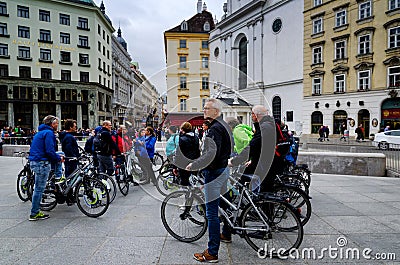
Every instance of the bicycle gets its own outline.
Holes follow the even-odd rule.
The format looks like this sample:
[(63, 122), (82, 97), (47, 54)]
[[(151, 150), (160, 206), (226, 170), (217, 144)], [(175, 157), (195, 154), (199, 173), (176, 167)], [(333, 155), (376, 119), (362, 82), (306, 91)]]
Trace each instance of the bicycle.
[[(59, 182), (55, 183), (55, 189), (52, 188), (52, 183), (54, 183), (54, 174), (50, 173), (50, 178), (47, 183), (40, 205), (43, 211), (49, 211), (55, 208), (58, 203), (63, 203), (65, 202), (70, 191), (73, 190), (74, 198), (80, 211), (87, 216), (96, 218), (104, 214), (108, 209), (110, 202), (110, 197), (108, 189), (104, 182), (94, 177), (93, 178), (93, 173), (90, 169), (93, 163), (88, 156), (82, 156), (77, 160), (80, 162), (76, 170), (68, 176), (64, 182)], [(83, 165), (83, 160), (89, 161)], [(70, 158), (71, 160), (77, 158)]]
[[(229, 179), (234, 183), (234, 187), (240, 191), (238, 196), (232, 203), (222, 195), (219, 197), (229, 206), (225, 209), (220, 207), (219, 211), (223, 220), (230, 228), (233, 234), (237, 234), (245, 239), (250, 246), (259, 253), (265, 255), (278, 255), (277, 251), (283, 249), (280, 255), (288, 255), (291, 250), (299, 247), (303, 238), (303, 227), (299, 218), (299, 214), (293, 206), (286, 202), (284, 198), (268, 193), (255, 194), (248, 188), (249, 182), (242, 184), (230, 175)], [(173, 192), (166, 197), (163, 202), (161, 208), (161, 216), (163, 224), (170, 235), (179, 240), (185, 242), (192, 242), (201, 238), (207, 230), (207, 221), (205, 213), (205, 204), (202, 196), (201, 187), (195, 186)], [(264, 248), (266, 245), (271, 248), (269, 253)]]
[(153, 171), (156, 172), (160, 171), (162, 169), (165, 162), (164, 158), (163, 157), (160, 153), (156, 151), (154, 154), (153, 159), (151, 160), (153, 167)]
[(22, 161), (23, 169), (18, 173), (17, 180), (17, 193), (19, 198), (24, 202), (25, 202), (32, 199), (32, 196), (35, 179), (34, 178), (34, 173), (30, 168), (29, 156), (29, 152), (13, 152), (18, 156), (22, 157)]

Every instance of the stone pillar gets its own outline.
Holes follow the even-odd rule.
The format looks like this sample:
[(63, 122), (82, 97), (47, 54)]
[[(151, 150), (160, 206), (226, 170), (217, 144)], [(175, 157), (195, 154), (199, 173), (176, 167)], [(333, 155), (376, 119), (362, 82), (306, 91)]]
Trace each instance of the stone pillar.
[(78, 128), (82, 128), (82, 107), (81, 105), (77, 105), (77, 126)]
[(14, 127), (15, 124), (14, 119), (14, 112), (13, 103), (8, 103), (8, 126), (10, 126)]
[(39, 122), (39, 117), (38, 104), (33, 104), (33, 111), (32, 109), (33, 113), (32, 112), (33, 116), (33, 129), (36, 130), (37, 130), (41, 122), (40, 120)]
[(61, 122), (62, 116), (61, 118), (62, 113), (61, 106), (60, 104), (56, 104), (56, 118), (57, 116), (60, 120)]

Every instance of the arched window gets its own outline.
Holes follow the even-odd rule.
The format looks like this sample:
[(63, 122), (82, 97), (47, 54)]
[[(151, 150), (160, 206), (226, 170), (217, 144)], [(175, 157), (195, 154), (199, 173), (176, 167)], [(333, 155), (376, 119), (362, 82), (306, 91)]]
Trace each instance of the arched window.
[(204, 24), (203, 29), (205, 31), (210, 31), (210, 24), (207, 20)]
[(247, 86), (247, 39), (244, 37), (240, 40), (239, 45), (239, 89), (245, 89)]
[(333, 113), (333, 134), (340, 134), (340, 132), (341, 124), (343, 123), (347, 125), (347, 112), (343, 110), (338, 110)]
[(323, 115), (320, 111), (316, 111), (312, 113), (311, 118), (311, 133), (318, 133), (319, 128), (323, 125)]
[(187, 21), (183, 21), (181, 24), (181, 30), (183, 31), (187, 31), (188, 29), (188, 25)]
[(278, 119), (281, 120), (281, 98), (279, 96), (275, 96), (273, 99), (272, 104), (272, 110), (274, 119)]

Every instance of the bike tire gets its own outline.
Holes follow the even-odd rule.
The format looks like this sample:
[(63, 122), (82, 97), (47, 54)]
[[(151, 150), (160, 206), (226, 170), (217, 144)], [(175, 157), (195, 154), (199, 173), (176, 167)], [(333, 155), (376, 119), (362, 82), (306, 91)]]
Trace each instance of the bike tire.
[[(117, 180), (117, 184), (120, 191), (122, 195), (127, 196), (129, 192), (129, 182), (127, 176), (126, 172), (125, 174), (120, 174), (118, 179), (116, 175)], [(124, 171), (125, 173), (126, 169), (125, 166), (121, 166), (119, 170), (121, 170), (118, 172)]]
[(164, 162), (164, 158), (158, 153), (155, 153), (153, 158), (152, 163), (153, 171), (156, 172), (160, 171), (163, 167)]
[(176, 183), (175, 182), (175, 177), (171, 171), (169, 171), (164, 174), (162, 174), (160, 173), (157, 178), (156, 185), (157, 190), (164, 196), (166, 196), (173, 192), (177, 191), (179, 188), (181, 186)]
[(75, 197), (77, 205), (81, 212), (85, 214), (86, 216), (96, 218), (103, 215), (107, 210), (109, 206), (110, 202), (110, 198), (109, 194), (108, 189), (101, 180), (95, 178), (91, 178), (87, 177), (82, 180), (75, 188)]
[(303, 168), (299, 167), (295, 167), (293, 170), (293, 173), (300, 175), (303, 180), (304, 180), (308, 187), (310, 187), (311, 181), (311, 171), (308, 169)]
[[(267, 200), (266, 199), (255, 202), (256, 210), (252, 204), (247, 204), (240, 217), (240, 223), (242, 228), (257, 229), (264, 229), (267, 231), (255, 231), (243, 230), (242, 234), (248, 244), (261, 255), (266, 257), (287, 256), (292, 249), (296, 249), (301, 245), (303, 238), (303, 227), (297, 214), (291, 205), (285, 202), (274, 200)], [(268, 225), (267, 227), (256, 212), (260, 212), (261, 215), (266, 221)], [(296, 230), (292, 228), (296, 226)], [(264, 249), (267, 245), (268, 249)]]
[(207, 230), (207, 221), (204, 201), (202, 200), (200, 196), (189, 191), (179, 190), (166, 196), (161, 206), (161, 217), (163, 225), (171, 236), (182, 242), (193, 242), (201, 238)]
[(54, 191), (49, 190), (46, 188), (43, 193), (42, 198), (40, 202), (40, 209), (43, 211), (50, 211), (54, 209), (57, 205), (57, 198), (55, 193), (54, 192)]
[(19, 172), (19, 173), (17, 177), (17, 193), (19, 198), (24, 202), (31, 200), (32, 193), (33, 189), (34, 181), (32, 181), (33, 177), (32, 173), (25, 169), (24, 169)]
[(112, 177), (105, 173), (96, 173), (93, 176), (103, 182), (103, 183), (107, 188), (109, 195), (110, 199), (110, 203), (112, 203), (116, 197), (117, 187), (116, 183)]
[(298, 174), (283, 174), (285, 175), (281, 175), (280, 177), (283, 183), (283, 184), (287, 185), (286, 184), (297, 187), (304, 191), (308, 196), (309, 194), (309, 187), (303, 178)]
[(131, 172), (133, 179), (133, 181), (140, 185), (146, 184), (149, 183), (150, 180), (148, 174), (147, 174), (142, 170), (141, 165), (134, 161), (132, 161), (132, 172)]

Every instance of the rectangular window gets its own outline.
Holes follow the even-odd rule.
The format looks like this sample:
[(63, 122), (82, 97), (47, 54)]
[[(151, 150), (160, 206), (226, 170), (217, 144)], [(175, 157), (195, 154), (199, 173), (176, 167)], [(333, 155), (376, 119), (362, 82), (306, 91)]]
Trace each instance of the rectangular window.
[(71, 62), (71, 54), (70, 52), (62, 51), (60, 53), (60, 61), (63, 62)]
[(101, 35), (101, 27), (98, 23), (98, 34)]
[(101, 48), (102, 46), (100, 41), (98, 41), (98, 51), (101, 52)]
[(392, 67), (388, 68), (388, 87), (396, 87), (396, 88), (400, 87), (400, 67), (398, 66), (394, 67)]
[(186, 76), (181, 76), (180, 79), (180, 89), (186, 89), (187, 87), (187, 80)]
[(31, 58), (30, 53), (30, 47), (23, 46), (19, 46), (18, 49), (18, 57), (21, 58), (27, 59)]
[(337, 11), (335, 15), (335, 26), (338, 27), (345, 25), (347, 23), (346, 14), (346, 10), (339, 10), (341, 11)]
[(312, 94), (315, 95), (320, 95), (322, 91), (322, 79), (319, 77), (315, 77), (317, 78), (313, 78), (312, 87)]
[(0, 43), (0, 56), (8, 56), (8, 44), (6, 44)]
[(68, 25), (69, 27), (70, 23), (70, 15), (65, 14), (61, 14), (60, 12), (59, 19), (59, 23), (62, 25)]
[(28, 27), (22, 26), (18, 26), (18, 37), (23, 38), (30, 38), (30, 28)]
[(106, 50), (104, 45), (103, 48), (103, 56), (106, 56)]
[(86, 18), (78, 17), (78, 27), (79, 29), (83, 29), (88, 30), (89, 28), (88, 23), (88, 19)]
[(80, 72), (80, 81), (83, 82), (89, 82), (89, 72)]
[(293, 111), (287, 111), (286, 114), (286, 121), (289, 122), (293, 122), (293, 118), (294, 114), (293, 116)]
[(40, 49), (40, 59), (46, 61), (51, 61), (51, 50), (49, 49)]
[(17, 8), (17, 16), (20, 17), (25, 18), (29, 18), (29, 7), (22, 6), (18, 5)]
[(389, 48), (395, 48), (400, 47), (400, 27), (395, 27), (397, 28), (390, 28), (389, 31)]
[(342, 59), (346, 58), (346, 41), (342, 40), (335, 43), (335, 59)]
[(322, 4), (322, 0), (314, 0), (313, 3), (314, 3), (314, 7), (318, 6)]
[(0, 76), (7, 77), (9, 75), (8, 72), (8, 65), (0, 64)]
[(109, 44), (109, 35), (107, 35), (107, 44)]
[(107, 59), (110, 59), (110, 52), (111, 51), (107, 50)]
[(19, 69), (19, 77), (26, 78), (31, 78), (31, 68), (26, 66), (20, 66)]
[(51, 79), (52, 77), (52, 73), (51, 69), (47, 68), (41, 68), (41, 78), (44, 79)]
[(89, 45), (88, 36), (83, 36), (79, 35), (79, 37), (78, 46), (83, 47), (89, 47)]
[(343, 74), (339, 74), (341, 75), (335, 75), (335, 93), (344, 93), (345, 91), (345, 75)]
[(395, 9), (400, 8), (400, 0), (389, 0), (389, 10), (391, 10)]
[(370, 17), (371, 17), (372, 14), (371, 1), (367, 1), (359, 4), (359, 19), (364, 19)]
[(359, 54), (369, 54), (371, 52), (370, 47), (371, 43), (370, 38), (371, 36), (369, 35), (359, 36)]
[(186, 68), (187, 66), (186, 61), (187, 57), (185, 56), (181, 56), (179, 57), (180, 63), (179, 67), (182, 68)]
[(44, 42), (51, 42), (51, 34), (50, 30), (46, 30), (40, 29), (40, 36), (39, 41)]
[(358, 90), (361, 91), (368, 91), (370, 88), (370, 71), (368, 70), (366, 71), (359, 71), (358, 74)]
[(180, 99), (180, 111), (186, 111), (187, 107), (186, 103), (187, 99)]
[(186, 46), (187, 42), (186, 40), (180, 40), (179, 48), (187, 48), (187, 44)]
[(206, 102), (207, 102), (208, 98), (203, 98), (202, 101), (202, 107), (203, 109)]
[(89, 55), (87, 54), (79, 54), (79, 63), (85, 65), (89, 65)]
[(60, 32), (60, 43), (66, 44), (70, 44), (70, 35), (71, 34), (67, 33)]
[(204, 90), (208, 90), (209, 88), (209, 78), (207, 77), (202, 77), (202, 89)]
[(66, 81), (71, 81), (71, 71), (69, 70), (61, 70), (61, 80)]
[(208, 49), (209, 48), (208, 41), (207, 40), (203, 40), (202, 43), (202, 49)]
[(323, 21), (322, 17), (320, 17), (313, 20), (313, 34), (317, 34), (322, 32), (323, 30)]
[(50, 22), (50, 11), (43, 10), (39, 10), (39, 20), (42, 21), (46, 22)]
[(7, 4), (4, 2), (0, 2), (0, 15), (7, 15)]
[(208, 59), (210, 58), (206, 57), (202, 57), (202, 68), (208, 68), (209, 63), (208, 65)]
[(7, 24), (5, 23), (0, 23), (0, 36), (4, 36), (8, 35)]
[(317, 46), (319, 47), (314, 47), (312, 51), (313, 55), (313, 64), (317, 64), (322, 63), (322, 46)]
[(102, 70), (101, 65), (101, 58), (98, 58), (98, 69), (101, 70)]

